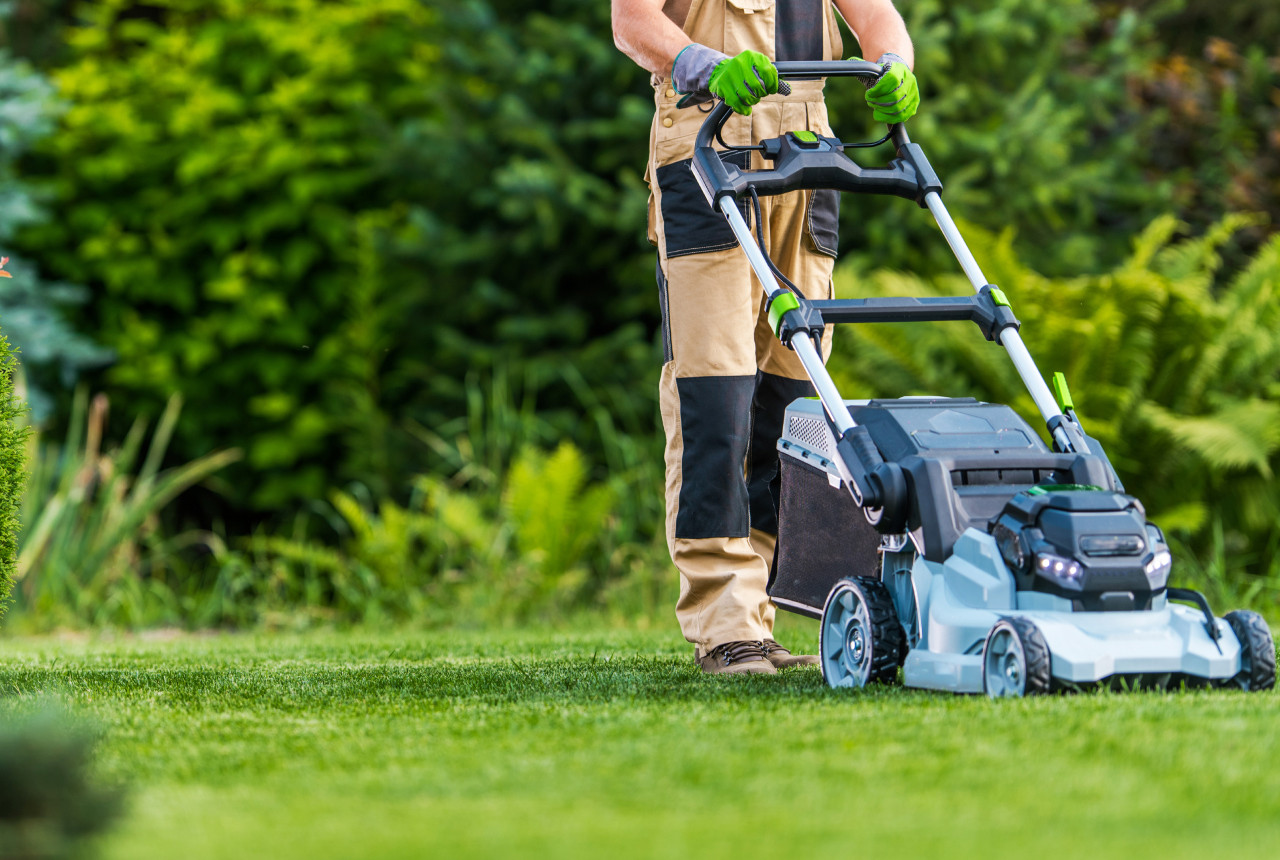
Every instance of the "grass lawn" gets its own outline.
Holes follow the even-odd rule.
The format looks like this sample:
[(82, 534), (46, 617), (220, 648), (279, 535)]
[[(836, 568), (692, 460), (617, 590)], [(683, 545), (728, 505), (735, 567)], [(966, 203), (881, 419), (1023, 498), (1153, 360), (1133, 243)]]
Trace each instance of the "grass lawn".
[[(1275, 858), (1280, 848), (1280, 697), (1232, 692), (1097, 694), (1001, 702), (891, 689), (856, 692), (827, 690), (816, 670), (791, 670), (776, 677), (711, 679), (696, 674), (687, 648), (674, 633), (519, 631), (488, 633), (328, 633), (294, 637), (254, 635), (77, 641), (0, 639), (0, 720), (54, 698), (101, 727), (98, 773), (131, 786), (128, 813), (100, 846), (107, 858), (643, 857), (921, 856), (926, 857)], [(788, 618), (779, 636), (785, 642), (815, 648), (816, 624)]]

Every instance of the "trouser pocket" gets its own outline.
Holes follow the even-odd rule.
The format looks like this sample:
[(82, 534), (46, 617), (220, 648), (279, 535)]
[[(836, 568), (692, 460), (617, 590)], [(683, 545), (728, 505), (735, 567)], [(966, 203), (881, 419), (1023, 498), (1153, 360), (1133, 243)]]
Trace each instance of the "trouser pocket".
[(805, 223), (806, 236), (811, 250), (833, 258), (837, 257), (839, 240), (838, 229), (840, 193), (833, 189), (819, 189), (811, 192), (808, 202)]
[[(709, 205), (691, 169), (691, 158), (656, 168), (655, 175), (658, 188), (658, 210), (654, 213), (660, 216), (660, 228), (664, 233), (667, 259), (686, 255), (726, 250), (736, 247), (738, 243), (723, 214)], [(733, 153), (725, 157), (725, 163), (746, 167), (748, 153)]]

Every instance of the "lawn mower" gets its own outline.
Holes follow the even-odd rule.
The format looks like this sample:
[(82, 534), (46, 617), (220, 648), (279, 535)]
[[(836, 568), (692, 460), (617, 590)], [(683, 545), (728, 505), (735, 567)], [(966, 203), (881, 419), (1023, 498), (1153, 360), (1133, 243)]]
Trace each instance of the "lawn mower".
[[(779, 607), (820, 620), (820, 669), (831, 687), (854, 687), (901, 678), (905, 686), (1004, 697), (1094, 686), (1229, 686), (1251, 691), (1271, 690), (1275, 685), (1276, 647), (1265, 619), (1252, 611), (1234, 611), (1218, 619), (1201, 593), (1168, 585), (1173, 559), (1164, 535), (1124, 487), (1098, 441), (1085, 433), (1062, 374), (1055, 374), (1052, 392), (1025, 346), (1008, 297), (986, 279), (941, 200), (942, 183), (901, 123), (888, 129), (897, 156), (880, 168), (863, 168), (844, 152), (857, 145), (802, 129), (754, 144), (764, 169), (748, 169), (721, 136), (731, 109), (719, 101), (700, 128), (691, 167), (710, 205), (724, 215), (767, 295), (769, 318), (778, 337), (797, 354), (818, 394), (789, 404), (779, 442), (778, 539), (768, 593)], [(929, 210), (974, 289), (970, 296), (809, 300), (777, 270), (743, 216), (753, 197), (818, 188), (906, 198)], [(826, 370), (818, 345), (827, 323), (962, 321), (974, 322), (986, 339), (1005, 348), (1044, 422), (1048, 443), (1009, 406), (961, 396), (844, 400)], [(882, 70), (872, 62), (778, 62), (784, 96), (787, 77), (875, 79)]]

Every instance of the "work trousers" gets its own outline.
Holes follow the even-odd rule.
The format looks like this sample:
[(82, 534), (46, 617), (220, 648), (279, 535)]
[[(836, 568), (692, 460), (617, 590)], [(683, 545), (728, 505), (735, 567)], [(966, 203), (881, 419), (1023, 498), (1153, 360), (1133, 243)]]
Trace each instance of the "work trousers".
[[(676, 108), (679, 97), (665, 81), (657, 81), (648, 175), (651, 192), (649, 234), (658, 249), (658, 282), (665, 356), (660, 385), (661, 414), (666, 438), (666, 539), (682, 581), (676, 612), (682, 631), (700, 656), (723, 642), (771, 637), (775, 611), (766, 591), (776, 540), (777, 444), (787, 403), (814, 392), (796, 355), (778, 342), (768, 323), (765, 294), (722, 214), (711, 209), (689, 169), (693, 140), (706, 115), (698, 108)], [(802, 191), (760, 200), (764, 246), (781, 271), (811, 299), (830, 299), (836, 246), (837, 192)], [(793, 83), (793, 95), (766, 97), (749, 116), (733, 116), (722, 135), (729, 145), (742, 145), (800, 129), (831, 135), (819, 80)], [(748, 204), (742, 211), (754, 231), (756, 215)], [(748, 167), (746, 152), (725, 155)], [(823, 338), (823, 357), (830, 351), (830, 326)], [(754, 152), (752, 168), (766, 166)]]

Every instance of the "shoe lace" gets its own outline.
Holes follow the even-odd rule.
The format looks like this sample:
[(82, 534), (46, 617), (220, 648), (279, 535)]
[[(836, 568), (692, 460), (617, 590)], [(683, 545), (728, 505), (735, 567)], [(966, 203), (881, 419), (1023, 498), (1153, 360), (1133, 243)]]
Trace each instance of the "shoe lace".
[(774, 652), (780, 652), (784, 654), (792, 653), (773, 639), (765, 639), (760, 643), (762, 650), (766, 656)]
[(735, 662), (742, 662), (754, 660), (766, 659), (766, 653), (761, 642), (757, 641), (746, 640), (724, 643), (711, 650), (710, 655), (721, 657), (726, 665), (730, 665)]

